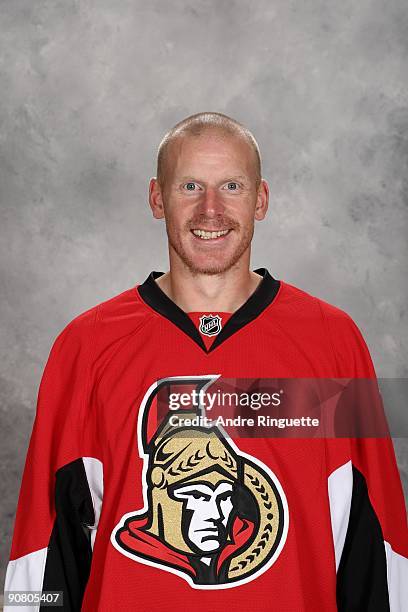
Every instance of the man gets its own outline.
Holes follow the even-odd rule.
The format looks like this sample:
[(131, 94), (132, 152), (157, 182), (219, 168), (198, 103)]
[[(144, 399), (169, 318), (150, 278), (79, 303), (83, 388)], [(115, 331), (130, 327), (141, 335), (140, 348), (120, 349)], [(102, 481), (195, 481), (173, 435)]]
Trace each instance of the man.
[[(155, 219), (165, 219), (169, 249), (170, 271), (152, 271), (144, 282), (77, 316), (54, 341), (39, 389), (37, 411), (23, 476), (5, 590), (62, 591), (64, 610), (234, 610), (324, 611), (407, 610), (408, 531), (401, 485), (390, 438), (378, 435), (347, 437), (347, 416), (362, 411), (376, 423), (379, 409), (367, 390), (376, 377), (366, 344), (354, 321), (343, 311), (271, 275), (265, 267), (250, 271), (250, 253), (255, 221), (264, 219), (268, 206), (268, 186), (261, 174), (260, 152), (252, 134), (243, 125), (220, 113), (198, 113), (178, 123), (165, 137), (159, 147), (157, 177), (150, 180), (149, 200)], [(262, 408), (264, 416), (300, 414), (303, 402), (319, 428), (301, 432), (300, 419), (293, 419), (295, 435), (271, 434), (250, 424), (254, 412), (245, 400), (255, 389), (257, 398), (275, 400)], [(229, 414), (238, 429), (223, 428), (217, 418)], [(357, 395), (351, 381), (365, 384)], [(245, 427), (239, 431), (240, 416), (245, 416)], [(334, 438), (340, 421), (342, 437)]]

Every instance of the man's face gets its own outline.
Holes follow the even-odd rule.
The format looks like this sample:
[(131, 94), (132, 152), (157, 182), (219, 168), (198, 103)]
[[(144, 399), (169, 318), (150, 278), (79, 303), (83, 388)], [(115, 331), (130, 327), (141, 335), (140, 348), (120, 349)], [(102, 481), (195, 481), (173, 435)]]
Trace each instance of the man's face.
[(227, 535), (227, 525), (233, 506), (231, 498), (233, 489), (232, 482), (221, 482), (214, 488), (203, 483), (191, 484), (176, 488), (173, 494), (174, 498), (183, 501), (183, 513), (187, 517), (188, 527), (186, 535), (189, 542), (202, 553), (212, 553), (218, 551), (225, 543)]
[[(197, 137), (190, 136), (181, 138), (171, 144), (166, 167), (166, 179), (161, 194), (170, 249), (194, 272), (209, 274), (221, 273), (232, 267), (249, 250), (254, 230), (254, 218), (264, 218), (267, 205), (267, 187), (263, 181), (257, 190), (253, 150), (244, 139), (233, 136), (224, 136), (215, 132), (205, 132)], [(265, 198), (266, 188), (266, 207), (257, 207), (261, 198)]]

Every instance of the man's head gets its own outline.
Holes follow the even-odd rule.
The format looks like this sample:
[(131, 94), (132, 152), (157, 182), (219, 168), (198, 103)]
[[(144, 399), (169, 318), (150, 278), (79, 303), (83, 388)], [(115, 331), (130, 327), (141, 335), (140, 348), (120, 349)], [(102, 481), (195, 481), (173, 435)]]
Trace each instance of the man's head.
[(169, 493), (174, 499), (183, 503), (182, 517), (183, 535), (189, 547), (196, 553), (213, 553), (218, 551), (226, 544), (231, 515), (233, 510), (233, 483), (220, 477), (218, 482), (214, 483), (204, 481), (191, 482), (173, 487)]
[(193, 272), (208, 274), (222, 273), (236, 264), (242, 257), (246, 257), (248, 264), (255, 219), (264, 219), (268, 205), (268, 186), (261, 176), (261, 160), (258, 146), (254, 137), (242, 124), (220, 113), (201, 113), (184, 119), (168, 132), (159, 145), (157, 164), (157, 177), (150, 180), (150, 204), (155, 218), (165, 218), (168, 237), (171, 261), (179, 260)]

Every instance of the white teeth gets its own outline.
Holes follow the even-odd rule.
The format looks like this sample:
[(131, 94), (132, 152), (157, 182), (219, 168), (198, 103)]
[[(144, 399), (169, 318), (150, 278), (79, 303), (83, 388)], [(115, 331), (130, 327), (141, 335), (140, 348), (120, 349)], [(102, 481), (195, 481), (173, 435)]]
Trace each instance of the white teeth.
[(193, 231), (194, 235), (201, 238), (202, 239), (212, 239), (225, 235), (229, 232), (229, 230), (217, 231), (213, 231), (211, 232), (199, 229), (195, 229), (191, 231)]

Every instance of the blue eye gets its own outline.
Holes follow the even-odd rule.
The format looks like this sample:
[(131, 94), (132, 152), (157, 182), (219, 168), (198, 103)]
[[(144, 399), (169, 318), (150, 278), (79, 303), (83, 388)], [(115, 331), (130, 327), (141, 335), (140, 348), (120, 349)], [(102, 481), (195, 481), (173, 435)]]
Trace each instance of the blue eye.
[[(226, 185), (228, 186), (228, 190), (236, 190), (238, 186), (236, 182), (230, 182)], [(229, 187), (233, 186), (232, 189)]]
[(186, 189), (191, 191), (195, 190), (195, 183), (191, 182), (190, 182), (186, 184)]

